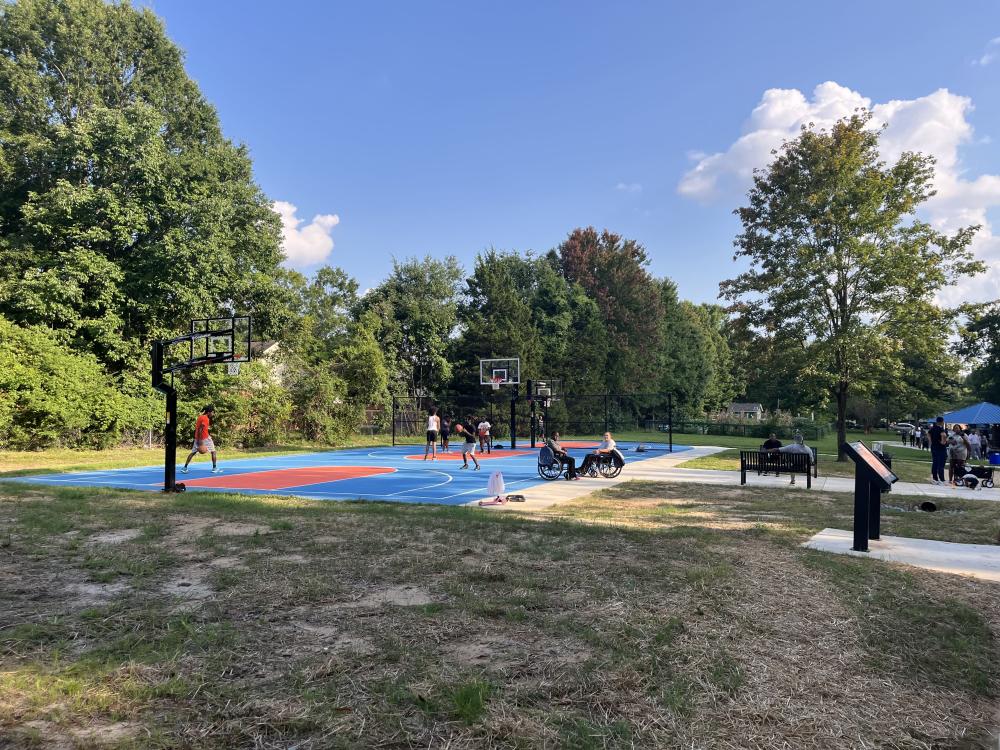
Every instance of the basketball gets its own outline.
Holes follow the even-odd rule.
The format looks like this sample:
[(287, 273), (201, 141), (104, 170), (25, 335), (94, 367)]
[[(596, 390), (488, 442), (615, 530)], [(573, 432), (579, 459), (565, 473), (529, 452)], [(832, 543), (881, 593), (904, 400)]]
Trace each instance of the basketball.
[(209, 452), (208, 446), (202, 442), (198, 444), (197, 452), (200, 454), (205, 454)]

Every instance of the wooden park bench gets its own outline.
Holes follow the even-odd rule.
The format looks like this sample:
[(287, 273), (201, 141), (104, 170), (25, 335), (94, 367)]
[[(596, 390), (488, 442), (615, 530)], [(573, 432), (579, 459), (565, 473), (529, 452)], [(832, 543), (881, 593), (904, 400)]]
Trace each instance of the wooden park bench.
[(816, 448), (812, 448), (812, 456), (800, 453), (783, 453), (776, 451), (754, 450), (740, 451), (740, 461), (741, 485), (745, 485), (748, 471), (756, 471), (759, 477), (762, 473), (774, 472), (776, 477), (782, 473), (789, 474), (804, 474), (807, 479), (807, 488), (811, 488), (811, 481), (814, 475), (818, 476)]

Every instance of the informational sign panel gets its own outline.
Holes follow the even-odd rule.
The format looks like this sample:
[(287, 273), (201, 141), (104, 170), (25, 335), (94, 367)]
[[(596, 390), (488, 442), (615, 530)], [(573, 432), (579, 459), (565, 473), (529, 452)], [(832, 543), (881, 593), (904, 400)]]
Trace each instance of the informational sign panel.
[(857, 442), (847, 443), (848, 453), (853, 453), (852, 457), (856, 464), (862, 464), (869, 469), (885, 483), (885, 489), (888, 489), (894, 482), (898, 481), (898, 477), (886, 466), (878, 456), (874, 453), (862, 442)]

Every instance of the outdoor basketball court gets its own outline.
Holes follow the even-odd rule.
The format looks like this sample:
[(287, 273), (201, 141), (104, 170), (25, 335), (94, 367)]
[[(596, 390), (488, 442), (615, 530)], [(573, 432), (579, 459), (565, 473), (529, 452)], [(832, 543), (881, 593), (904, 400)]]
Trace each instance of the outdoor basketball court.
[[(423, 446), (407, 446), (350, 449), (316, 453), (242, 459), (220, 462), (221, 474), (210, 474), (211, 464), (206, 458), (195, 459), (188, 474), (177, 473), (177, 480), (184, 483), (188, 491), (209, 491), (292, 496), (323, 500), (361, 500), (458, 505), (476, 501), (487, 495), (487, 482), (492, 471), (501, 470), (508, 493), (545, 483), (537, 473), (537, 449), (494, 450), (492, 454), (478, 455), (482, 469), (476, 472), (470, 460), (469, 469), (462, 469), (461, 451), (453, 447), (449, 454), (439, 454), (437, 461), (423, 460)], [(44, 485), (109, 487), (123, 489), (159, 491), (163, 488), (164, 470), (162, 465), (25, 477), (14, 480)], [(636, 452), (637, 443), (618, 443), (627, 462), (622, 475), (627, 477), (629, 463), (669, 455), (665, 444), (643, 443), (650, 451)], [(562, 444), (579, 462), (598, 442), (568, 442)], [(580, 481), (600, 487), (600, 478)], [(685, 446), (673, 445), (674, 453), (689, 449)]]

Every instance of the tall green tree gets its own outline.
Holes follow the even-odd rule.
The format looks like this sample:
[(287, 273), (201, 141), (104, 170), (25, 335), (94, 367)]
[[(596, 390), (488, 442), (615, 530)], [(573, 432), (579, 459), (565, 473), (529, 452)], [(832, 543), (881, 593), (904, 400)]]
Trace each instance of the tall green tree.
[(312, 278), (307, 278), (299, 272), (282, 269), (279, 281), (287, 295), (289, 310), (288, 319), (285, 328), (281, 333), (282, 348), (303, 360), (313, 363), (331, 359), (337, 349), (343, 346), (354, 323), (354, 312), (359, 302), (357, 281), (340, 268), (324, 267), (318, 269)]
[(966, 365), (973, 365), (966, 382), (974, 398), (1000, 404), (1000, 299), (990, 304), (966, 308), (964, 312), (969, 317), (956, 346), (956, 351)]
[(663, 314), (659, 286), (647, 270), (648, 257), (642, 245), (606, 230), (600, 233), (590, 228), (573, 230), (557, 250), (561, 271), (569, 282), (578, 283), (597, 304), (604, 319), (609, 350), (605, 381), (608, 391), (631, 392), (649, 390), (658, 379), (650, 364), (649, 353), (660, 350)]
[(658, 375), (657, 390), (672, 394), (674, 402), (680, 413), (697, 418), (702, 416), (708, 375), (713, 365), (709, 354), (710, 341), (693, 304), (680, 300), (675, 282), (664, 278), (660, 283), (661, 306), (663, 310), (661, 338), (663, 342), (655, 361), (655, 370)]
[(724, 308), (718, 305), (702, 303), (694, 308), (693, 312), (697, 317), (706, 339), (709, 366), (706, 375), (704, 405), (705, 411), (716, 412), (724, 410), (743, 389), (744, 384), (734, 366), (732, 353), (725, 335), (727, 316)]
[(93, 353), (115, 372), (145, 356), (148, 339), (176, 331), (188, 318), (249, 311), (261, 333), (276, 330), (282, 310), (272, 279), (280, 261), (279, 218), (253, 179), (248, 153), (223, 137), (216, 113), (184, 71), (182, 56), (152, 11), (100, 0), (20, 0), (0, 6), (0, 312), (19, 325), (45, 325), (76, 349)]
[[(532, 259), (516, 253), (500, 252), (492, 249), (478, 255), (472, 272), (466, 280), (462, 303), (459, 307), (458, 318), (461, 328), (461, 335), (455, 342), (455, 360), (454, 385), (457, 392), (471, 393), (480, 388), (478, 359), (494, 357), (520, 357), (522, 379), (539, 374), (545, 352), (536, 323), (533, 305), (536, 294), (536, 271)], [(560, 311), (567, 320), (569, 311)]]
[(919, 205), (932, 195), (933, 158), (909, 152), (888, 166), (879, 158), (879, 131), (870, 127), (870, 114), (860, 113), (836, 123), (829, 132), (806, 126), (797, 138), (783, 145), (768, 168), (755, 174), (747, 205), (736, 210), (744, 228), (735, 241), (735, 260), (749, 262), (751, 269), (721, 284), (722, 294), (750, 324), (802, 342), (808, 375), (822, 382), (836, 404), (839, 444), (846, 438), (845, 417), (848, 398), (871, 390), (880, 378), (897, 376), (902, 366), (902, 353), (924, 338), (948, 336), (939, 316), (910, 316), (914, 303), (931, 309), (935, 292), (982, 268), (968, 249), (977, 227), (964, 228), (949, 238), (914, 216)]
[(440, 388), (451, 376), (452, 366), (447, 356), (448, 341), (457, 323), (459, 285), (463, 277), (463, 271), (456, 258), (449, 256), (442, 261), (428, 256), (421, 260), (411, 259), (404, 262), (394, 261), (390, 277), (362, 298), (359, 304), (360, 314), (371, 312), (382, 322), (375, 335), (386, 357), (389, 373), (390, 388), (395, 392), (431, 393)]

